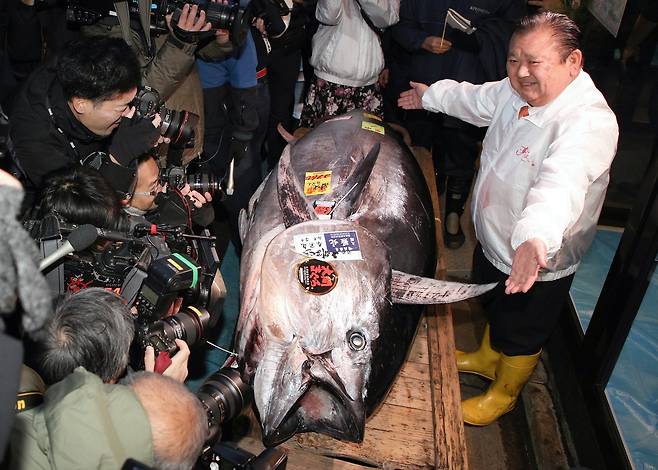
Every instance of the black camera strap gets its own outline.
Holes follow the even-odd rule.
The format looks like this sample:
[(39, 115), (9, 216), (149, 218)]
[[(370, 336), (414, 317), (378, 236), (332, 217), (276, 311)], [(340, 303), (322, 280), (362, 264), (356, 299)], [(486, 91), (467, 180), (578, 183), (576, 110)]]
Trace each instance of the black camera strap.
[[(79, 161), (80, 164), (83, 164), (82, 158), (80, 156), (78, 149), (72, 140), (68, 138), (57, 122), (54, 115), (49, 97), (50, 89), (49, 89), (45, 96), (46, 106), (47, 111), (51, 120), (53, 124), (57, 130), (68, 144), (72, 151), (75, 159)], [(52, 83), (51, 86), (52, 89)]]

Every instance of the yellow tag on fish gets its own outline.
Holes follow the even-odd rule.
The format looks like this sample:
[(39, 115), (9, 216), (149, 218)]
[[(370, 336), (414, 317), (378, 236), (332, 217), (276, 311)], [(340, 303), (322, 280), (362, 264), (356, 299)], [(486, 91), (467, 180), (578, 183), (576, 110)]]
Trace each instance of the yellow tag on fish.
[(304, 195), (316, 195), (329, 193), (331, 189), (331, 182), (332, 170), (327, 171), (313, 172), (305, 172), (304, 189)]
[(370, 122), (366, 121), (362, 121), (362, 129), (370, 131), (379, 133), (379, 134), (383, 135), (385, 134), (385, 130), (383, 126)]
[(364, 112), (363, 115), (367, 118), (376, 120), (381, 122), (382, 120), (382, 118), (378, 116), (373, 114), (367, 113)]

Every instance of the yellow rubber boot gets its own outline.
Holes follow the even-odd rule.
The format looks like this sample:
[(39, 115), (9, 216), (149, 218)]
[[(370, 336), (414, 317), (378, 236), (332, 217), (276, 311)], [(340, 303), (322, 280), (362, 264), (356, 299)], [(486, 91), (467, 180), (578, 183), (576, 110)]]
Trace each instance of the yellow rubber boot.
[(538, 362), (541, 352), (534, 355), (520, 356), (508, 356), (501, 353), (496, 372), (496, 377), (484, 394), (462, 401), (463, 418), (466, 423), (478, 426), (484, 426), (490, 424), (506, 413), (512, 410), (523, 387), (531, 376)]
[(500, 353), (492, 349), (490, 341), (490, 327), (487, 322), (479, 349), (476, 351), (468, 353), (456, 350), (456, 359), (458, 371), (460, 372), (476, 374), (490, 380), (494, 380), (497, 366), (500, 357)]

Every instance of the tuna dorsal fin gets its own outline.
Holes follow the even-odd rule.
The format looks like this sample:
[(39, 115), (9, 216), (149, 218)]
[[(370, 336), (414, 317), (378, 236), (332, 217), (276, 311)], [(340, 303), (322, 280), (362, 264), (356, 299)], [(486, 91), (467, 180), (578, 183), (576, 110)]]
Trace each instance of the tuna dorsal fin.
[(316, 215), (304, 194), (303, 187), (296, 177), (291, 164), (290, 144), (284, 150), (278, 163), (277, 180), (279, 205), (281, 209), (285, 226), (288, 227), (310, 220), (317, 219)]
[(356, 163), (354, 168), (347, 178), (337, 187), (332, 192), (332, 197), (337, 203), (333, 213), (335, 218), (344, 219), (348, 217), (353, 211), (354, 205), (360, 196), (365, 186), (369, 179), (377, 159), (381, 147), (378, 141), (371, 148), (365, 157), (362, 158)]
[(417, 276), (394, 270), (392, 274), (391, 285), (391, 295), (393, 303), (404, 304), (435, 304), (456, 302), (480, 295), (494, 288), (498, 283), (486, 284), (468, 284), (438, 280), (424, 277)]

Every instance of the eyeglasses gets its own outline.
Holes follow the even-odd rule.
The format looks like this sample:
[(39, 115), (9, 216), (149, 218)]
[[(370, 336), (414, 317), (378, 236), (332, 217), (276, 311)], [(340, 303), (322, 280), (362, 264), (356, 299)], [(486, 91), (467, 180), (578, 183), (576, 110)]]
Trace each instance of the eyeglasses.
[(151, 196), (151, 197), (155, 196), (161, 192), (162, 192), (163, 188), (163, 186), (159, 180), (158, 181), (156, 186), (154, 190), (143, 192), (134, 192), (133, 191), (132, 196)]
[(158, 188), (158, 189), (146, 192), (134, 192), (133, 191), (132, 196), (155, 196), (161, 192), (161, 188)]

